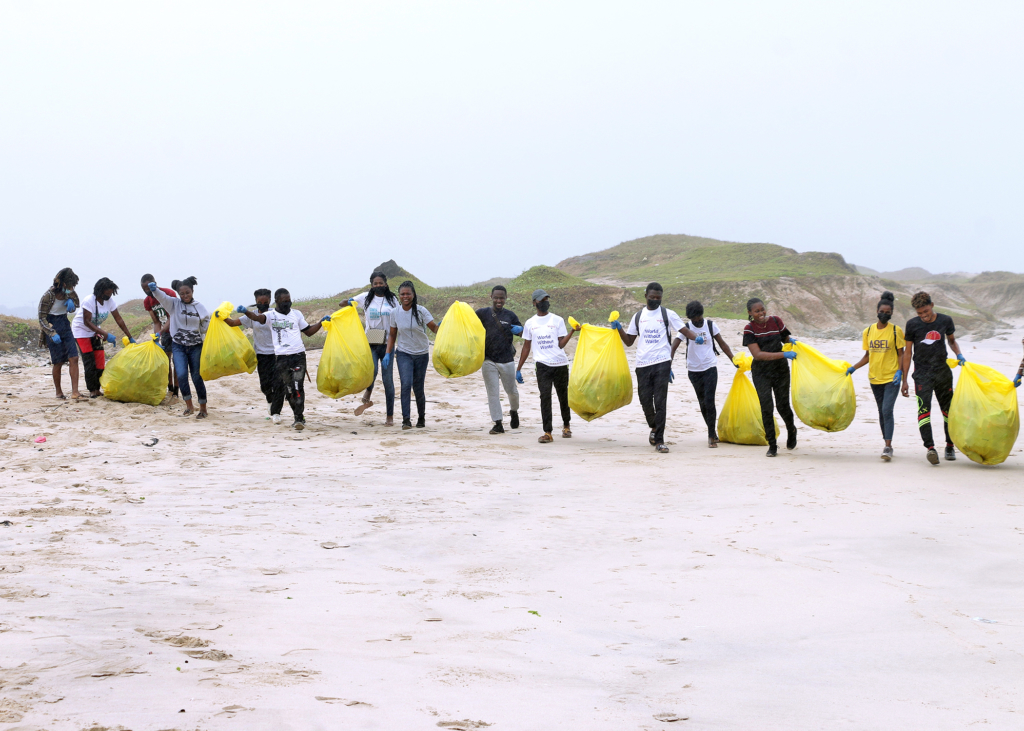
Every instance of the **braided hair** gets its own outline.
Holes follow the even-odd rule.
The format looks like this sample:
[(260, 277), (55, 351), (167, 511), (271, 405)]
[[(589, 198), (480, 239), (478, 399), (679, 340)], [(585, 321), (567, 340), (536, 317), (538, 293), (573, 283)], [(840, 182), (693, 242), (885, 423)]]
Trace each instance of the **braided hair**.
[(416, 323), (422, 327), (421, 317), (418, 311), (418, 300), (414, 284), (409, 279), (401, 283), (399, 287), (399, 292), (404, 288), (408, 288), (412, 291), (413, 297), (411, 305), (412, 314), (416, 321)]
[[(385, 292), (383, 296), (388, 305), (392, 307), (397, 306), (397, 300), (396, 296), (389, 288), (387, 276), (381, 271), (377, 270), (372, 273), (370, 279), (371, 286), (364, 301), (364, 308), (368, 308), (376, 295), (373, 290), (372, 284), (374, 279), (379, 278), (383, 279), (385, 284), (384, 288)], [(406, 284), (411, 284), (411, 282), (406, 282)]]
[(93, 289), (93, 294), (98, 302), (103, 302), (104, 298), (103, 295), (106, 290), (113, 290), (112, 294), (115, 295), (118, 293), (118, 286), (113, 281), (106, 277), (103, 277), (96, 282)]

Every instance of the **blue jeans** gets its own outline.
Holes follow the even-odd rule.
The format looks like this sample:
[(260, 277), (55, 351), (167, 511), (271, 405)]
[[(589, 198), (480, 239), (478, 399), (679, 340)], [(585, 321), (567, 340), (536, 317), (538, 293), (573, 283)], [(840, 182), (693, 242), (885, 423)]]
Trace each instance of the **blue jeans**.
[(399, 372), (401, 385), (401, 404), (403, 421), (411, 421), (411, 392), (415, 390), (418, 418), (423, 419), (425, 415), (425, 397), (424, 386), (429, 357), (428, 353), (413, 355), (399, 351), (395, 353)]
[(879, 416), (879, 422), (883, 435), (884, 440), (891, 441), (894, 429), (894, 407), (900, 388), (891, 382), (886, 384), (871, 384), (871, 388), (875, 397)]
[[(382, 361), (387, 349), (387, 343), (370, 345), (374, 369), (374, 381), (375, 383), (378, 372), (382, 370), (381, 379), (384, 387), (386, 407), (386, 416), (393, 417), (394, 411), (394, 400), (395, 392), (393, 378), (393, 360), (385, 370), (379, 362)], [(374, 387), (373, 381), (366, 392), (367, 396), (371, 393)]]
[(191, 400), (192, 396), (188, 381), (189, 373), (195, 386), (198, 403), (202, 405), (207, 403), (207, 394), (204, 382), (200, 374), (200, 367), (202, 348), (202, 344), (191, 346), (184, 346), (175, 342), (172, 346), (173, 361), (181, 396), (185, 400)]

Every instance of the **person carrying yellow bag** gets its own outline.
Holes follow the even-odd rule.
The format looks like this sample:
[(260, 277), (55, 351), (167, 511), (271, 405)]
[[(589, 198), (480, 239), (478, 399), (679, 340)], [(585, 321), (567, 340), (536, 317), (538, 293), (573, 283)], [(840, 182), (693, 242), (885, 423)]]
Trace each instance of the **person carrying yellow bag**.
[(274, 292), (275, 307), (266, 312), (266, 322), (270, 326), (275, 352), (275, 385), (271, 407), (271, 418), (274, 424), (279, 424), (284, 401), (286, 397), (295, 417), (291, 427), (300, 431), (305, 428), (304, 409), (304, 382), (307, 375), (305, 345), (302, 340), (302, 335), (309, 337), (317, 333), (324, 323), (331, 319), (329, 314), (313, 325), (308, 324), (299, 310), (292, 309), (291, 295), (287, 289), (279, 288)]
[(973, 462), (986, 465), (996, 465), (1005, 461), (1014, 446), (1019, 430), (1019, 412), (1015, 383), (994, 369), (983, 365), (950, 359), (946, 361), (950, 369), (960, 366), (961, 372), (948, 412), (949, 432), (954, 445)]
[(569, 326), (581, 332), (574, 356), (568, 387), (569, 408), (586, 421), (591, 421), (631, 403), (633, 396), (633, 385), (624, 346), (615, 329), (585, 324), (581, 325), (570, 316)]
[(416, 428), (425, 428), (425, 380), (429, 357), (430, 342), (426, 333), (428, 328), (436, 334), (439, 330), (430, 312), (418, 303), (414, 283), (410, 280), (405, 280), (398, 289), (399, 306), (391, 311), (389, 337), (386, 353), (382, 361), (383, 368), (388, 369), (394, 356), (399, 371), (401, 386), (402, 430), (413, 429), (411, 419), (411, 395), (415, 391), (418, 416)]
[(201, 363), (204, 339), (210, 323), (210, 313), (203, 305), (194, 299), (194, 289), (198, 280), (194, 277), (190, 277), (177, 282), (178, 297), (170, 296), (160, 288), (155, 280), (146, 283), (153, 297), (164, 307), (170, 318), (169, 332), (172, 343), (172, 356), (181, 396), (187, 406), (182, 416), (188, 416), (194, 413), (191, 390), (188, 384), (189, 373), (195, 386), (199, 405), (198, 420), (207, 418), (207, 394), (201, 371)]
[[(766, 446), (770, 443), (766, 438), (761, 407), (757, 392), (746, 373), (750, 372), (753, 360), (750, 354), (742, 353), (733, 357), (733, 363), (738, 367), (718, 420), (718, 437), (727, 443)], [(775, 438), (779, 435), (778, 423), (773, 416), (772, 421)]]
[[(768, 316), (764, 302), (758, 298), (751, 298), (747, 304), (749, 322), (743, 330), (743, 344), (750, 350), (753, 360), (751, 371), (753, 383), (756, 389), (762, 413), (762, 425), (773, 420), (773, 413), (776, 407), (787, 428), (787, 449), (794, 449), (797, 444), (797, 431), (790, 402), (791, 375), (787, 360), (794, 360), (798, 357), (796, 352), (783, 352), (783, 343), (796, 343), (795, 339), (778, 316)], [(766, 457), (777, 457), (777, 444), (775, 435), (770, 432), (766, 437), (769, 446)]]
[(346, 395), (363, 392), (374, 382), (374, 363), (370, 345), (359, 317), (356, 306), (350, 305), (340, 309), (321, 322), (327, 332), (327, 336), (318, 366), (316, 381), (318, 391), (331, 398), (336, 399)]
[(450, 307), (437, 331), (433, 354), (433, 364), (436, 371), (445, 378), (456, 378), (469, 375), (480, 369), (484, 363), (486, 333), (484, 327), (476, 313), (468, 304), (456, 300)]
[(140, 403), (156, 406), (160, 405), (165, 397), (165, 390), (169, 369), (169, 360), (155, 335), (138, 343), (130, 342), (128, 338), (122, 338), (123, 350), (111, 359), (105, 369), (101, 378), (101, 384), (106, 398), (114, 401)]

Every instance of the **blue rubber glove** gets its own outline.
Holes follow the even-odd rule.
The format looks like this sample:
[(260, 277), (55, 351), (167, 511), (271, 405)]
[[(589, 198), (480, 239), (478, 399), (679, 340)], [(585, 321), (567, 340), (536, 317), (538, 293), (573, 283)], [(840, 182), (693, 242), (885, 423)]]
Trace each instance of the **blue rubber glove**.
[(347, 301), (347, 305), (355, 307), (356, 305), (356, 298), (352, 298)]
[(113, 333), (108, 333), (106, 336), (106, 341), (112, 344), (115, 344), (117, 339), (116, 338)]
[(703, 334), (698, 334), (696, 337), (694, 342), (699, 345), (703, 345), (705, 342)]
[(129, 343), (132, 344), (137, 344), (137, 341), (133, 338), (129, 336)]
[(1020, 373), (1016, 374), (1013, 380), (1013, 384), (1015, 388), (1019, 387), (1021, 383), (1022, 376)]
[(54, 333), (51, 337), (51, 341), (55, 344), (60, 344), (61, 342), (61, 338), (59, 334), (58, 333)]
[(386, 353), (384, 357), (382, 358), (382, 362), (383, 368), (388, 369), (390, 366), (392, 356), (391, 353)]
[(522, 374), (520, 370), (516, 370), (516, 375), (515, 377), (518, 384), (524, 384), (524, 380)]
[(68, 313), (75, 313), (76, 307), (73, 299), (68, 298), (66, 301), (66, 308)]
[(155, 293), (157, 290), (157, 284), (154, 282), (149, 282), (148, 281), (147, 286), (152, 293)]
[(895, 374), (892, 383), (897, 387), (899, 387), (901, 383), (903, 375), (902, 369), (898, 369)]
[(798, 355), (794, 352), (790, 351), (784, 353), (784, 357), (789, 360), (795, 360), (797, 356)]
[(219, 310), (215, 310), (214, 314), (214, 318), (216, 319), (220, 319)]
[(850, 366), (846, 371), (846, 376), (851, 376), (856, 370), (855, 366)]
[(796, 338), (791, 336), (788, 341), (788, 343), (793, 344), (800, 342)]
[(239, 314), (243, 314), (247, 312), (247, 307), (244, 305), (239, 305), (235, 308), (235, 312)]
[(622, 330), (622, 326), (620, 322), (616, 320), (612, 322), (611, 321), (610, 325), (612, 329), (617, 330)]
[(514, 325), (511, 327), (511, 331), (513, 335), (520, 335), (523, 331), (523, 327), (519, 325)]
[(960, 366), (961, 366), (965, 365), (967, 361), (963, 355), (964, 354), (959, 354), (957, 357), (958, 362)]
[(673, 372), (670, 368), (669, 383), (673, 383), (674, 381), (674, 370)]
[(331, 321), (331, 317), (330, 315), (326, 315), (319, 321), (322, 323)]

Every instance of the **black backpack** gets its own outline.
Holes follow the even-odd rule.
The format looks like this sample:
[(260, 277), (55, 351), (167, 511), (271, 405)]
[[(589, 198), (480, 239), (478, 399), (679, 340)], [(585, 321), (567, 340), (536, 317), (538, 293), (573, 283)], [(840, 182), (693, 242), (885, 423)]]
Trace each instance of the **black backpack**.
[[(709, 336), (711, 337), (711, 343), (715, 357), (719, 356), (720, 354), (715, 343), (714, 336), (712, 335), (713, 331), (713, 323), (709, 318), (704, 321), (707, 323)], [(688, 357), (689, 338), (685, 338), (686, 344), (686, 351), (685, 355)]]
[[(672, 334), (666, 309), (663, 305), (660, 308), (664, 323), (669, 344), (671, 347), (672, 341)], [(640, 331), (639, 322), (643, 310), (637, 312), (634, 318), (634, 327), (639, 335)]]

